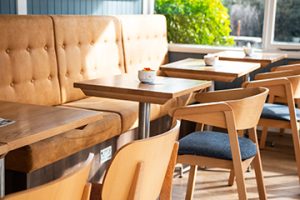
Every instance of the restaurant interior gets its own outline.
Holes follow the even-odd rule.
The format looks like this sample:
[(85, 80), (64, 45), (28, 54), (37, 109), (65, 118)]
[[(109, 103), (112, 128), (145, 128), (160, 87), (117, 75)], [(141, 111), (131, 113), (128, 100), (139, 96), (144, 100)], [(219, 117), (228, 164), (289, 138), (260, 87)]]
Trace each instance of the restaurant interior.
[(63, 0), (0, 0), (0, 199), (15, 200), (177, 200), (185, 199), (226, 200), (260, 199), (289, 200), (300, 199), (300, 141), (299, 137), (300, 105), (300, 0)]

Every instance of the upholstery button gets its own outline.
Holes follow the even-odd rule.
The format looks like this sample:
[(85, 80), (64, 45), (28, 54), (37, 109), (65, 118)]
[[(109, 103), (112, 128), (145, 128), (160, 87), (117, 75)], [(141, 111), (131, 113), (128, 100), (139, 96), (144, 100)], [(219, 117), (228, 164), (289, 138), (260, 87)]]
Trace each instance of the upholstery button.
[(12, 81), (10, 84), (11, 87), (14, 87), (14, 83)]
[(94, 41), (91, 41), (90, 44), (92, 47), (94, 45)]
[(29, 53), (31, 51), (30, 47), (27, 47), (26, 49)]
[(81, 42), (78, 42), (78, 46), (81, 46)]
[(62, 44), (62, 48), (65, 49), (65, 44)]
[(82, 68), (80, 71), (80, 74), (83, 74), (84, 72), (84, 70)]
[(46, 45), (45, 44), (44, 48), (47, 52), (48, 49), (48, 46)]
[(10, 49), (6, 49), (6, 53), (9, 54), (10, 53)]
[(69, 75), (69, 73), (67, 71), (65, 75), (67, 78)]
[(48, 79), (51, 80), (52, 78), (51, 74), (50, 76), (49, 74)]
[(114, 42), (118, 43), (119, 41), (119, 39), (115, 39), (117, 40)]
[(121, 66), (121, 63), (118, 63), (118, 66)]
[(34, 83), (34, 79), (31, 79), (31, 83)]

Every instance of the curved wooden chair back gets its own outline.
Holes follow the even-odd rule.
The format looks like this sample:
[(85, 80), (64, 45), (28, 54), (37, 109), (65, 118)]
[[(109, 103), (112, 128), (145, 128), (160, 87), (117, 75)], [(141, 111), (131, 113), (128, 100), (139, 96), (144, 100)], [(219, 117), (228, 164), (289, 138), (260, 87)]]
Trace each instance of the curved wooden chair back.
[(63, 177), (51, 182), (34, 188), (8, 195), (3, 198), (6, 200), (38, 200), (42, 199), (61, 200), (89, 200), (90, 196), (91, 185), (87, 183), (88, 177), (93, 159), (94, 154), (90, 154), (88, 158), (82, 166), (77, 170)]
[[(269, 88), (269, 97), (270, 95), (268, 102), (271, 103), (276, 102), (275, 98), (281, 97), (279, 98), (281, 98), (279, 102), (284, 102), (288, 103), (287, 100), (289, 98), (295, 99), (299, 99), (300, 97), (300, 71), (274, 71), (276, 72), (272, 72), (259, 74), (255, 77), (255, 80), (259, 80), (251, 83), (250, 82), (251, 87), (258, 87), (264, 85)], [(249, 86), (246, 87), (250, 87), (248, 82), (244, 84)]]
[[(233, 113), (235, 124), (235, 128), (238, 130), (242, 130), (252, 128), (256, 126), (259, 120), (264, 102), (265, 102), (268, 91), (266, 88), (251, 88), (246, 89), (236, 89), (204, 93), (200, 93), (195, 96), (197, 101), (202, 103), (217, 102), (221, 102), (227, 106)], [(227, 128), (226, 122), (224, 114), (219, 113), (212, 117), (212, 113), (208, 113), (207, 115), (203, 114), (196, 116), (199, 120), (196, 122), (205, 124), (219, 127), (223, 128)]]
[(298, 64), (284, 65), (282, 66), (274, 67), (270, 70), (273, 71), (279, 71), (294, 70), (300, 70), (300, 63)]
[(104, 178), (101, 195), (103, 200), (110, 200), (114, 199), (123, 200), (128, 199), (152, 200), (158, 198), (162, 187), (169, 163), (174, 145), (178, 142), (176, 142), (178, 136), (180, 123), (178, 122), (175, 126), (165, 133), (157, 136), (133, 142), (121, 148), (114, 157), (110, 166)]

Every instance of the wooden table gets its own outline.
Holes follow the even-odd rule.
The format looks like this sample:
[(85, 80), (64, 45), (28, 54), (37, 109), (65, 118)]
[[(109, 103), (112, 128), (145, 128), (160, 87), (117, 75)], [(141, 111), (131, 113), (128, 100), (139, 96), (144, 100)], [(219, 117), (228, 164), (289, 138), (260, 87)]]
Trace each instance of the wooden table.
[(220, 60), (238, 61), (245, 62), (251, 62), (260, 63), (261, 65), (261, 67), (265, 67), (270, 64), (276, 62), (285, 58), (287, 58), (287, 54), (278, 53), (258, 52), (254, 52), (252, 56), (245, 56), (244, 52), (242, 51), (223, 51), (216, 54), (218, 55)]
[(0, 170), (1, 168), (0, 177), (1, 180), (0, 185), (1, 190), (0, 194), (2, 198), (5, 194), (4, 187), (5, 189), (4, 173), (5, 175), (4, 166), (4, 157), (8, 152), (33, 143), (40, 141), (65, 132), (73, 129), (78, 128), (101, 119), (101, 117), (98, 112), (85, 110), (73, 109), (62, 107), (57, 107), (33, 105), (0, 101), (0, 117), (7, 119), (13, 120), (16, 122), (0, 128), (0, 155), (2, 155), (0, 162)]
[(185, 95), (190, 94), (195, 91), (210, 87), (211, 83), (210, 81), (202, 81), (185, 79), (165, 77), (157, 77), (155, 84), (144, 84), (140, 82), (136, 76), (125, 74), (98, 79), (83, 81), (82, 82), (74, 83), (74, 87), (80, 88), (86, 95), (91, 96), (104, 97), (118, 99), (135, 101), (139, 102), (139, 137), (142, 138), (149, 137), (150, 123), (150, 107), (151, 103), (162, 104), (166, 103), (170, 99)]
[[(188, 58), (183, 60), (160, 66), (160, 70), (168, 76), (175, 77), (187, 78), (201, 80), (221, 81), (224, 82), (231, 82), (240, 77), (244, 77), (244, 80), (249, 80), (249, 73), (255, 70), (260, 68), (260, 64), (258, 63), (235, 62), (231, 61), (219, 61), (213, 66), (206, 66), (203, 60), (201, 59)], [(213, 90), (213, 88), (210, 89)]]

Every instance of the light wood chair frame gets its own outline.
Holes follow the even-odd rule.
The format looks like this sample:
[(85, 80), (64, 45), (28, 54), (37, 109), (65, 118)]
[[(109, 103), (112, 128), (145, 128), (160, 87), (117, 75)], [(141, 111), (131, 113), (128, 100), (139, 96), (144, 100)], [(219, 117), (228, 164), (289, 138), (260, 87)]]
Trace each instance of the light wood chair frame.
[(250, 82), (245, 83), (244, 87), (248, 88), (252, 87), (268, 87), (269, 91), (268, 103), (281, 102), (285, 102), (288, 106), (290, 117), (290, 121), (282, 120), (261, 118), (257, 124), (262, 127), (262, 131), (260, 141), (260, 147), (261, 149), (265, 148), (265, 145), (268, 132), (268, 127), (279, 128), (281, 131), (285, 129), (291, 129), (292, 133), (292, 137), (295, 155), (299, 180), (300, 182), (300, 148), (299, 131), (299, 127), (300, 123), (297, 121), (295, 108), (295, 99), (300, 99), (300, 75), (284, 77), (279, 77), (277, 73), (275, 76), (276, 78), (271, 79), (272, 75), (272, 71), (271, 73), (262, 74), (255, 78), (261, 79), (263, 80), (258, 80)]
[[(175, 121), (170, 130), (162, 134), (150, 138), (134, 141), (122, 147), (115, 155), (103, 179), (103, 184), (93, 184), (93, 187), (91, 196), (91, 200), (108, 200), (112, 199), (127, 200), (151, 200), (155, 196), (162, 200), (170, 200), (172, 195), (172, 186), (173, 174), (176, 163), (178, 148), (178, 142), (177, 142), (180, 126), (180, 122)], [(150, 155), (148, 157), (147, 154), (151, 154), (151, 149), (148, 148), (164, 148), (163, 153), (162, 150), (159, 158), (163, 160), (165, 154), (171, 153), (167, 155), (168, 162), (165, 167), (162, 161), (159, 167), (162, 168), (166, 167), (165, 175), (160, 178), (156, 178), (156, 183), (145, 189), (145, 185), (149, 185), (149, 177), (152, 179), (157, 176), (159, 169), (156, 170), (154, 174), (147, 171)], [(123, 161), (130, 162), (132, 166), (129, 171), (118, 176), (121, 172), (119, 170)], [(118, 189), (114, 190), (113, 187), (123, 187), (124, 191), (121, 192), (123, 196), (115, 195), (113, 194), (119, 192)], [(140, 150), (143, 151), (142, 155), (136, 155)], [(131, 161), (126, 160), (125, 156), (130, 157)], [(169, 149), (170, 142), (172, 142), (172, 148)], [(114, 185), (117, 183), (118, 186)], [(157, 144), (158, 141), (159, 147)]]
[(94, 154), (90, 153), (86, 161), (76, 170), (76, 169), (71, 173), (56, 180), (40, 186), (34, 188), (19, 192), (8, 195), (3, 198), (6, 200), (39, 200), (43, 199), (60, 200), (72, 199), (73, 200), (90, 200), (91, 185), (88, 181), (88, 177), (94, 156)]
[[(266, 88), (254, 88), (256, 89), (244, 90), (240, 89), (236, 90), (221, 91), (205, 93), (196, 95), (196, 100), (207, 103), (205, 103), (178, 108), (172, 111), (173, 120), (186, 120), (227, 129), (231, 146), (232, 160), (226, 160), (201, 156), (191, 155), (178, 155), (177, 162), (179, 163), (191, 165), (188, 182), (186, 197), (186, 199), (192, 199), (194, 188), (197, 169), (197, 166), (218, 167), (232, 170), (231, 171), (228, 183), (229, 185), (233, 185), (235, 176), (236, 176), (237, 187), (239, 199), (247, 199), (247, 194), (246, 190), (244, 173), (250, 164), (252, 163), (255, 170), (258, 191), (260, 199), (267, 199), (265, 187), (263, 179), (263, 172), (261, 164), (261, 159), (259, 151), (256, 130), (256, 126), (259, 119), (263, 104), (265, 101), (268, 91)], [(238, 130), (248, 130), (250, 139), (256, 144), (257, 154), (253, 157), (243, 161), (241, 160), (240, 147), (238, 141)], [(243, 116), (248, 111), (254, 115), (249, 117), (245, 120)], [(245, 105), (251, 102), (251, 105), (247, 106)], [(247, 111), (242, 109), (248, 107)]]

